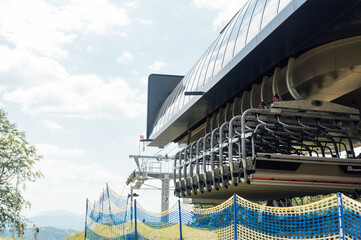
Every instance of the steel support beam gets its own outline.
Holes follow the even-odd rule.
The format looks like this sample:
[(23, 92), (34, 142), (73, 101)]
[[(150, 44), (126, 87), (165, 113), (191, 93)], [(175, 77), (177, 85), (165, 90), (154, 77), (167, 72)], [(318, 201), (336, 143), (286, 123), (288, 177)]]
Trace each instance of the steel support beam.
[(266, 94), (267, 96), (266, 91), (269, 79), (269, 77), (265, 76), (264, 76), (262, 81), (261, 88), (261, 101), (267, 104), (267, 99)]
[(272, 80), (272, 92), (273, 96), (274, 96), (278, 95), (280, 100), (281, 100), (281, 95), (279, 91), (279, 77), (281, 69), (278, 67), (276, 67), (274, 71), (273, 77)]
[(293, 72), (294, 68), (294, 64), (295, 58), (291, 57), (290, 57), (288, 61), (286, 77), (286, 80), (287, 88), (292, 97), (296, 100), (302, 100), (303, 98), (298, 92), (294, 84)]
[(169, 209), (169, 189), (170, 181), (169, 176), (167, 173), (163, 179), (161, 179), (162, 184), (161, 193), (161, 211), (163, 212)]

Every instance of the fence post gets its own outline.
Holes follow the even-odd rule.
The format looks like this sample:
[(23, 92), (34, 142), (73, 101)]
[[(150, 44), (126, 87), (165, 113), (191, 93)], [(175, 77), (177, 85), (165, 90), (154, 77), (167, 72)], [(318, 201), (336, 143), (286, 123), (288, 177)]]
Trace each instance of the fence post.
[(237, 240), (237, 200), (235, 192), (233, 196), (234, 201), (233, 205), (234, 209), (234, 239)]
[(182, 226), (181, 211), (181, 207), (180, 200), (178, 200), (179, 214), (179, 218), (180, 232), (180, 240), (183, 240), (182, 235)]
[(337, 202), (338, 210), (339, 228), (339, 239), (341, 240), (345, 240), (344, 225), (343, 207), (342, 199), (342, 195), (341, 193), (337, 193)]
[(137, 203), (135, 199), (134, 201), (134, 214), (135, 228), (135, 239), (138, 239), (137, 230)]
[(87, 234), (87, 219), (88, 215), (87, 217), (88, 211), (88, 197), (86, 200), (86, 208), (85, 223), (85, 229), (84, 236), (84, 240), (86, 240)]

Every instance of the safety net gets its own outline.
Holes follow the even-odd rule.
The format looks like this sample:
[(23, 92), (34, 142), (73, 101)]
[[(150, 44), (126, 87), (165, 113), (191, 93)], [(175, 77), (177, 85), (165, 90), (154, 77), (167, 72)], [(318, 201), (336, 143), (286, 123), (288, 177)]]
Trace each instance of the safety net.
[(265, 240), (272, 239), (276, 240), (289, 239), (361, 239), (361, 203), (340, 193), (311, 204), (292, 207), (273, 207), (265, 206), (254, 203), (235, 195), (223, 203), (215, 207), (202, 209), (183, 203), (179, 201), (168, 210), (160, 213), (153, 213), (148, 211), (135, 201), (117, 209), (101, 209), (87, 202), (86, 229), (86, 239), (208, 239), (244, 239)]
[(122, 196), (118, 194), (108, 186), (108, 183), (105, 188), (100, 195), (99, 200), (94, 202), (93, 205), (95, 208), (102, 209), (107, 209), (109, 210), (122, 208), (128, 204), (128, 198), (124, 196)]

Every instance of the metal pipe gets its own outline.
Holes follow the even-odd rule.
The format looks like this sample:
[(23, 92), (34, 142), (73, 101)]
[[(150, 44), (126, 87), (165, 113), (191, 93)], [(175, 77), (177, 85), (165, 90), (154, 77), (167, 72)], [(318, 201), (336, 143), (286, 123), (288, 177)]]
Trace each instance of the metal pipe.
[(199, 138), (196, 144), (196, 174), (198, 175), (200, 174), (199, 161), (200, 156), (199, 155), (199, 149), (200, 151), (199, 144), (202, 142), (203, 138), (202, 136), (200, 139)]
[[(234, 121), (239, 119), (242, 116), (236, 116), (232, 118), (229, 123), (229, 127), (228, 132), (229, 130), (228, 136), (229, 140), (228, 153), (228, 159), (231, 171), (233, 173), (233, 168), (234, 170), (233, 161), (233, 125)], [(233, 184), (235, 183), (234, 180), (233, 174), (232, 174), (231, 174), (232, 178), (232, 182)]]
[(188, 166), (187, 159), (187, 150), (188, 152), (189, 145), (185, 147), (184, 151), (183, 166), (184, 178), (186, 181), (187, 177), (187, 164)]
[(215, 138), (216, 133), (217, 133), (219, 128), (217, 128), (213, 130), (211, 134), (211, 141), (210, 146), (211, 144), (210, 148), (211, 146), (211, 168), (213, 169), (215, 168), (214, 157), (215, 153), (215, 149), (213, 148), (215, 148), (214, 144)]
[(211, 137), (211, 133), (207, 133), (203, 139), (203, 171), (205, 174), (205, 176), (207, 171), (206, 166), (206, 142), (209, 137), (210, 135)]
[[(222, 175), (223, 175), (224, 162), (223, 159), (223, 140), (224, 128), (230, 124), (227, 122), (226, 122), (222, 124), (219, 129), (219, 165), (222, 166)], [(233, 162), (230, 161), (230, 158), (229, 161), (229, 165), (231, 173), (232, 183), (233, 184), (235, 183), (234, 176), (233, 178), (233, 173), (234, 169)], [(228, 154), (229, 156), (229, 152), (232, 151), (232, 148), (228, 148)], [(229, 140), (229, 146), (233, 144), (231, 144), (231, 140), (229, 137), (228, 142)], [(223, 179), (224, 180), (222, 176), (222, 181), (223, 183)], [(228, 131), (230, 131), (229, 129)]]
[(192, 152), (193, 154), (193, 148), (196, 143), (197, 142), (193, 142), (190, 146), (189, 154), (190, 156), (189, 162), (190, 166), (190, 175), (192, 178), (194, 174), (193, 171), (193, 166), (194, 158), (191, 156), (193, 156)]
[(176, 178), (177, 164), (177, 157), (179, 154), (179, 152), (177, 152), (174, 157), (174, 167), (173, 171), (174, 175), (173, 178), (174, 182), (174, 186), (176, 186)]
[[(247, 183), (248, 179), (247, 169), (246, 152), (246, 144), (245, 142), (246, 138), (245, 134), (246, 126), (246, 118), (249, 112), (250, 113), (268, 113), (271, 111), (268, 109), (264, 109), (250, 108), (252, 109), (248, 109), (242, 114), (241, 121), (241, 138), (242, 158), (242, 164), (243, 166), (244, 178), (240, 180), (244, 183)], [(230, 124), (230, 129), (233, 124), (232, 120), (234, 121), (234, 117), (231, 121)], [(229, 159), (230, 163), (232, 161), (233, 163), (233, 159)], [(232, 137), (230, 134), (229, 138), (232, 139)]]
[[(220, 165), (224, 166), (223, 165), (223, 130), (225, 126), (229, 124), (230, 123), (227, 122), (223, 123), (219, 129), (219, 140), (220, 138), (219, 143), (219, 159)], [(231, 169), (233, 169), (232, 166)]]
[(184, 150), (183, 148), (179, 153), (179, 166), (178, 170), (179, 178), (179, 182), (181, 185), (182, 171), (181, 173), (182, 163), (182, 153)]

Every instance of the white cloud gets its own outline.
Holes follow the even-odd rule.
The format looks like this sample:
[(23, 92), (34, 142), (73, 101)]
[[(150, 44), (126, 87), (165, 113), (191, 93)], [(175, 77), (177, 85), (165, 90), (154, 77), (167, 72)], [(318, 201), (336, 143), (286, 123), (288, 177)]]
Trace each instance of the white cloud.
[[(129, 192), (129, 187), (125, 187), (125, 181), (126, 177), (119, 175), (119, 169), (110, 170), (106, 170), (103, 164), (93, 163), (80, 163), (71, 157), (77, 157), (77, 154), (70, 154), (67, 148), (61, 148), (55, 145), (49, 144), (37, 144), (35, 145), (44, 158), (37, 166), (44, 174), (44, 178), (38, 180), (34, 183), (28, 183), (25, 198), (32, 203), (32, 209), (30, 215), (34, 215), (45, 210), (50, 211), (60, 209), (65, 209), (68, 211), (84, 214), (85, 200), (88, 197), (90, 201), (97, 200), (106, 183), (120, 195), (124, 188), (123, 196)], [(155, 212), (160, 212), (160, 192), (156, 191), (147, 191), (145, 195), (145, 190), (135, 190), (140, 196), (137, 200), (145, 209)], [(159, 187), (161, 184), (159, 180), (146, 181), (149, 184)], [(178, 200), (170, 193), (170, 207)], [(172, 144), (168, 148), (172, 147), (177, 144)], [(173, 166), (169, 162), (168, 166)], [(137, 140), (139, 144), (139, 135)]]
[(62, 132), (66, 131), (65, 130), (64, 128), (57, 123), (53, 121), (45, 119), (43, 121), (45, 127), (55, 133)]
[(13, 49), (6, 46), (0, 46), (0, 55), (2, 56), (0, 59), (0, 77), (7, 80), (7, 86), (16, 85), (21, 82), (22, 86), (32, 85), (47, 80), (61, 79), (67, 76), (66, 70), (55, 60), (51, 58), (42, 56), (37, 56), (26, 50), (17, 48)]
[(124, 51), (121, 56), (120, 55), (117, 59), (117, 61), (120, 63), (129, 63), (133, 61), (133, 56), (130, 52)]
[(125, 184), (125, 180), (123, 177), (106, 170), (100, 165), (95, 163), (89, 164), (79, 164), (75, 162), (70, 163), (59, 158), (51, 158), (47, 159), (43, 159), (39, 167), (44, 174), (44, 178), (34, 183), (28, 183), (25, 196), (32, 204), (31, 216), (45, 210), (50, 211), (60, 209), (65, 209), (68, 211), (84, 214), (85, 204), (86, 197), (92, 201), (98, 198), (101, 191), (105, 186), (106, 181), (111, 187), (119, 192), (117, 186)]
[(53, 156), (60, 157), (58, 156), (62, 157), (66, 156), (67, 157), (81, 157), (85, 155), (85, 151), (83, 149), (75, 148), (62, 148), (56, 145), (50, 144), (36, 144), (35, 146), (39, 153), (40, 154), (46, 158), (49, 157), (55, 157)]
[(86, 51), (89, 52), (93, 51), (94, 49), (95, 48), (91, 45), (89, 45), (86, 47)]
[(222, 27), (231, 20), (231, 19), (236, 13), (247, 1), (245, 0), (241, 1), (237, 0), (220, 0), (216, 1), (212, 0), (193, 0), (193, 4), (194, 3), (196, 7), (209, 9), (212, 10), (218, 11), (218, 14), (216, 18), (213, 23), (214, 27), (217, 28)]
[[(35, 0), (31, 1), (23, 0), (14, 1), (6, 0), (0, 2), (0, 35), (10, 46), (0, 45), (0, 78), (5, 79), (9, 88), (3, 95), (3, 100), (20, 103), (24, 111), (31, 114), (47, 113), (71, 117), (95, 118), (99, 117), (116, 118), (124, 116), (129, 117), (144, 113), (145, 107), (145, 98), (138, 91), (131, 89), (125, 81), (119, 78), (103, 79), (94, 75), (70, 75), (60, 62), (69, 55), (65, 46), (75, 40), (78, 35), (93, 34), (117, 34), (125, 38), (126, 34), (120, 28), (130, 23), (126, 10), (118, 7), (108, 0), (89, 1), (85, 0), (68, 0), (59, 2), (56, 6), (44, 0)], [(132, 61), (133, 57), (129, 52), (125, 52), (119, 61)], [(46, 127), (60, 130), (59, 126), (46, 122)], [(88, 45), (85, 50), (90, 51), (94, 50), (93, 45)]]
[(44, 113), (58, 116), (84, 118), (118, 118), (127, 117), (129, 118), (145, 114), (145, 108), (146, 101), (145, 94), (136, 89), (132, 89), (123, 79), (117, 78), (111, 78), (106, 81), (95, 75), (74, 75), (62, 80), (47, 82), (27, 89), (21, 88), (8, 92), (3, 95), (4, 100), (22, 104), (22, 110), (28, 114), (35, 115)]
[(147, 19), (138, 19), (137, 21), (142, 24), (145, 25), (149, 25), (149, 26), (153, 25), (154, 21), (153, 23), (153, 20)]
[(127, 33), (126, 32), (122, 32), (116, 31), (118, 32), (112, 32), (112, 34), (117, 36), (125, 38), (128, 37)]
[(148, 66), (148, 69), (151, 71), (159, 71), (159, 70), (167, 65), (165, 62), (160, 61), (156, 60), (153, 64)]
[(71, 1), (71, 3), (65, 7), (64, 11), (60, 11), (59, 20), (63, 21), (65, 16), (69, 16), (66, 22), (60, 24), (64, 29), (69, 30), (73, 30), (73, 29), (87, 33), (91, 33), (102, 34), (110, 29), (115, 26), (124, 26), (129, 24), (130, 20), (128, 17), (125, 9), (118, 8), (107, 0), (87, 1), (89, 0), (78, 0), (74, 1)]
[(123, 5), (129, 8), (133, 8), (133, 9), (138, 7), (138, 4), (133, 2), (128, 2)]
[(30, 50), (35, 54), (60, 58), (66, 57), (68, 53), (62, 46), (67, 43), (71, 42), (81, 33), (103, 34), (117, 27), (128, 25), (130, 22), (125, 9), (118, 8), (107, 0), (87, 1), (89, 0), (70, 0), (60, 7), (56, 7), (43, 0), (20, 0), (16, 1), (10, 0), (1, 1), (0, 8), (0, 34), (8, 41), (14, 44), (18, 48)]
[(146, 86), (148, 83), (148, 79), (149, 78), (145, 77), (141, 79), (141, 84)]

